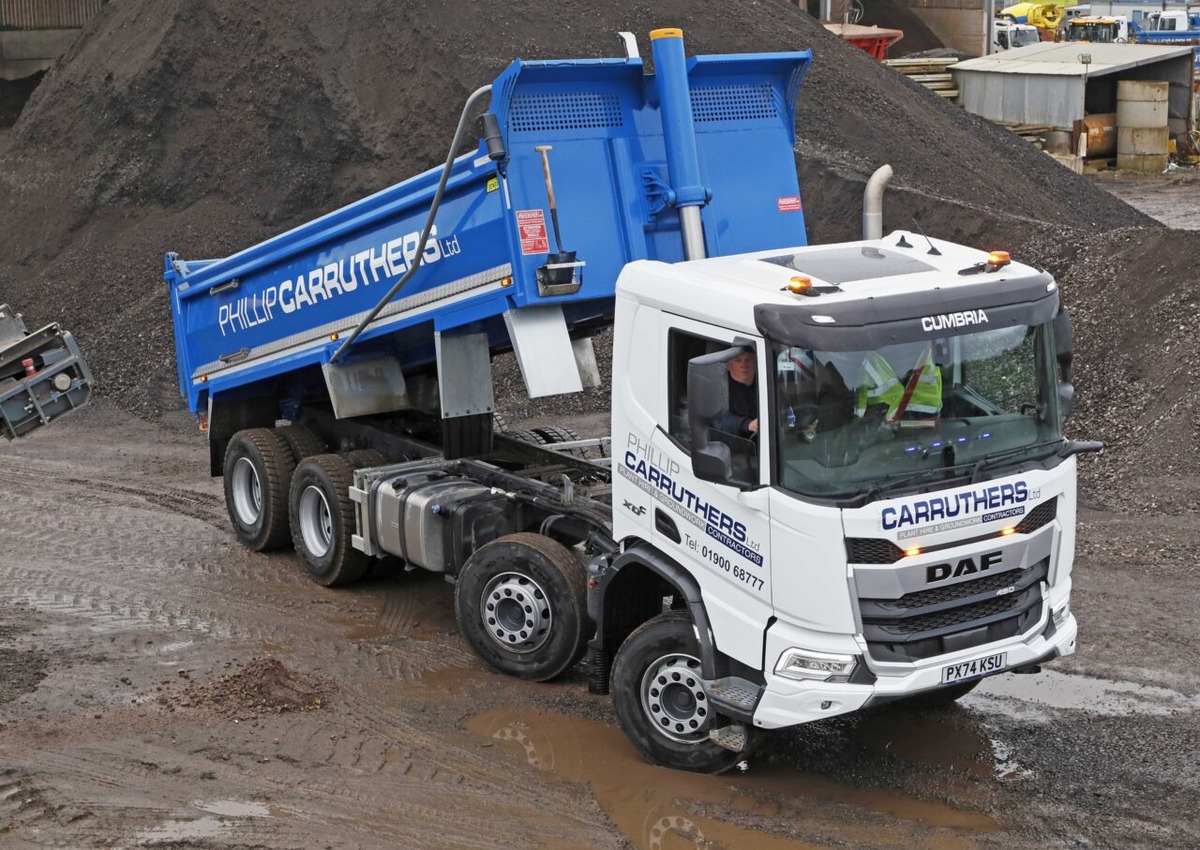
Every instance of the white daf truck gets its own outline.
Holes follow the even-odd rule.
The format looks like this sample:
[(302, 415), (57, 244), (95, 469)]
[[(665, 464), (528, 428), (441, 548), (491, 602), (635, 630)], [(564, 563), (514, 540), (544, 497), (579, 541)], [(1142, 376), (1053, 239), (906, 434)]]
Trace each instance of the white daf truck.
[[(208, 433), (212, 474), (222, 475), (233, 532), (256, 551), (293, 546), (304, 571), (324, 586), (356, 581), (373, 563), (439, 572), (455, 585), (456, 618), (469, 645), (494, 670), (536, 681), (556, 677), (585, 657), (590, 691), (612, 694), (623, 731), (647, 759), (676, 768), (718, 772), (743, 760), (766, 732), (894, 700), (934, 704), (956, 700), (989, 674), (1026, 669), (1075, 650), (1076, 623), (1069, 607), (1076, 513), (1074, 454), (1099, 446), (1065, 440), (1062, 427), (1071, 406), (1069, 319), (1052, 276), (1007, 257), (902, 231), (882, 235), (882, 194), (891, 170), (882, 167), (868, 184), (862, 241), (809, 247), (794, 162), (795, 99), (811, 53), (685, 57), (678, 29), (653, 32), (655, 74), (646, 74), (629, 36), (625, 59), (519, 62), (470, 99), (447, 164), (223, 260), (164, 259), (174, 314), (181, 390)], [(611, 438), (579, 441), (562, 426), (496, 434), (490, 358), (512, 349), (532, 397), (594, 386), (599, 371), (589, 335), (613, 326)], [(478, 151), (455, 157), (471, 102), (491, 94)], [(734, 392), (728, 362), (750, 354)]]

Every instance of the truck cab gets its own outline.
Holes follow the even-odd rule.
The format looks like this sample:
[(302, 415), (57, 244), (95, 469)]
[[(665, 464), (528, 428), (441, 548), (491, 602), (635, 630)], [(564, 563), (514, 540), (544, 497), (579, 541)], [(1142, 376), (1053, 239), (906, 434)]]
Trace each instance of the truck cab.
[(1030, 24), (1016, 23), (1009, 20), (997, 20), (994, 25), (993, 52), (1002, 51), (1037, 44), (1042, 41), (1038, 28)]
[[(968, 692), (987, 673), (1026, 668), (1075, 651), (1076, 624), (1069, 608), (1075, 513), (1075, 462), (1061, 425), (1071, 406), (1069, 325), (1050, 275), (997, 256), (899, 231), (878, 240), (772, 251), (674, 264), (633, 262), (619, 279), (613, 369), (629, 375), (613, 394), (613, 529), (624, 553), (595, 567), (593, 660), (619, 647), (612, 677), (620, 719), (628, 735), (663, 763), (725, 764), (761, 730), (789, 726), (896, 699), (947, 702)], [(729, 407), (727, 361), (740, 352), (751, 352), (757, 365), (758, 433), (726, 433), (718, 427)], [(660, 603), (665, 588), (696, 629), (684, 635), (669, 611), (630, 628)]]

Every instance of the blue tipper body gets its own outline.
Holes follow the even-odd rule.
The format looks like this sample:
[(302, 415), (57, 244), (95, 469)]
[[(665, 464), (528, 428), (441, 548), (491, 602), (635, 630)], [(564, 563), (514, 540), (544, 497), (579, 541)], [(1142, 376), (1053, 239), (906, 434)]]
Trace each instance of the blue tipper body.
[[(434, 332), (485, 331), (493, 351), (509, 346), (504, 313), (543, 304), (560, 304), (569, 329), (606, 324), (611, 317), (616, 279), (624, 264), (637, 259), (683, 260), (678, 205), (701, 204), (706, 253), (713, 256), (807, 243), (794, 159), (795, 103), (811, 52), (682, 57), (676, 70), (647, 75), (639, 58), (514, 62), (494, 81), (490, 101), (509, 157), (498, 163), (488, 159), (486, 146), (456, 159), (419, 269), (363, 332), (344, 358), (394, 356), (405, 371), (426, 366), (435, 359)], [(253, 385), (264, 381), (320, 379), (320, 368), (409, 267), (441, 175), (438, 167), (224, 259), (190, 261), (168, 252), (164, 270), (172, 297), (180, 388), (193, 412), (204, 411), (208, 395), (254, 393)], [(557, 250), (539, 146), (547, 144), (564, 250), (576, 252), (582, 285), (572, 294), (540, 294), (536, 271)], [(684, 85), (695, 125), (664, 130), (662, 105)], [(697, 166), (668, 162), (672, 148), (694, 135)]]

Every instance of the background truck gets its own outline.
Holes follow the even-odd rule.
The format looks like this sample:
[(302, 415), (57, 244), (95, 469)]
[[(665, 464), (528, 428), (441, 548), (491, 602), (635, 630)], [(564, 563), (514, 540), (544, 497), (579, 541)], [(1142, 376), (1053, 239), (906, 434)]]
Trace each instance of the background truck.
[(1119, 43), (1130, 42), (1163, 45), (1177, 45), (1200, 44), (1200, 14), (1179, 10), (1150, 11), (1135, 20), (1123, 15), (1107, 16), (1087, 16), (1067, 20), (1062, 27), (1062, 39), (1068, 41), (1104, 43)]
[[(648, 760), (682, 769), (720, 771), (741, 761), (765, 732), (895, 699), (934, 704), (955, 700), (992, 672), (1025, 670), (1075, 649), (1076, 623), (1069, 606), (1075, 515), (1075, 454), (1098, 446), (1064, 440), (1061, 425), (1071, 407), (1069, 319), (1051, 275), (994, 254), (904, 232), (881, 235), (885, 166), (868, 182), (862, 241), (808, 247), (794, 159), (795, 103), (811, 52), (686, 57), (680, 30), (651, 32), (655, 73), (647, 74), (629, 33), (623, 59), (516, 62), (468, 99), (446, 164), (220, 261), (164, 258), (174, 317), (181, 390), (208, 433), (212, 474), (220, 475), (235, 535), (257, 551), (292, 545), (307, 572), (324, 586), (353, 582), (374, 563), (437, 571), (454, 584), (457, 621), (472, 649), (493, 669), (535, 681), (556, 677), (586, 654), (590, 691), (611, 694), (626, 736)], [(490, 357), (511, 348), (533, 397), (577, 390), (599, 375), (589, 334), (613, 326), (611, 438), (580, 440), (561, 427), (495, 434)], [(757, 433), (717, 429), (731, 407), (726, 362), (748, 351), (756, 364)], [(478, 149), (456, 157), (478, 101), (490, 94)]]
[(1038, 28), (1030, 24), (1014, 22), (1008, 19), (998, 19), (994, 24), (993, 52), (997, 52), (1041, 43), (1042, 39)]
[(1002, 8), (999, 13), (1000, 18), (1018, 24), (1028, 25), (1034, 27), (1042, 41), (1053, 41), (1060, 25), (1066, 17), (1068, 7), (1074, 5), (1063, 2), (1039, 3), (1027, 2), (1016, 4)]
[(20, 437), (87, 403), (92, 394), (93, 378), (73, 335), (53, 323), (32, 332), (27, 330), (23, 317), (6, 304), (0, 304), (0, 434), (10, 440)]

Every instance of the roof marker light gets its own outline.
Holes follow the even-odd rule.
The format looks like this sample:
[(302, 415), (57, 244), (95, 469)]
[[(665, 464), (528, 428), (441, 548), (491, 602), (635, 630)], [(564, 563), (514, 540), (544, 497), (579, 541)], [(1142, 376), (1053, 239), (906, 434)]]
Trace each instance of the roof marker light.
[(801, 295), (814, 295), (818, 294), (813, 290), (813, 283), (811, 277), (801, 275), (791, 277), (785, 288), (791, 293)]
[(1005, 251), (993, 251), (988, 254), (986, 263), (990, 271), (995, 271), (1009, 264), (1011, 260), (1009, 252)]

